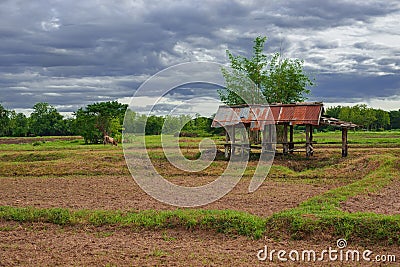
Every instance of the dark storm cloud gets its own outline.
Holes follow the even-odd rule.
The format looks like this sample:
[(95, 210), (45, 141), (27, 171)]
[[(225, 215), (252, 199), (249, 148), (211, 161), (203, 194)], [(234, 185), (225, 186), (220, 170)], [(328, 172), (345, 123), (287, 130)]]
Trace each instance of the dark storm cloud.
[(296, 28), (319, 29), (323, 29), (327, 27), (335, 27), (349, 24), (358, 21), (368, 22), (375, 17), (382, 16), (398, 11), (398, 6), (393, 2), (367, 1), (342, 1), (330, 0), (321, 2), (317, 0), (302, 0), (298, 1), (286, 1), (280, 2), (281, 6), (274, 18), (273, 22), (275, 26), (286, 28)]
[[(118, 1), (49, 1), (45, 0), (29, 1), (0, 1), (0, 103), (8, 108), (26, 109), (41, 101), (46, 101), (64, 111), (74, 111), (78, 107), (99, 101), (106, 101), (131, 97), (137, 87), (150, 76), (166, 67), (179, 63), (198, 60), (205, 60), (226, 63), (225, 49), (246, 56), (251, 55), (252, 41), (256, 35), (267, 35), (266, 52), (282, 51), (286, 56), (304, 59), (308, 70), (313, 73), (322, 73), (317, 79), (318, 87), (313, 89), (313, 95), (321, 100), (346, 98), (351, 99), (359, 98), (362, 93), (366, 99), (381, 96), (400, 95), (398, 79), (400, 55), (396, 25), (400, 15), (400, 7), (398, 1), (319, 1), (315, 0), (283, 1)], [(210, 88), (177, 88), (171, 96), (178, 100), (195, 96), (211, 96)]]
[(361, 100), (367, 100), (372, 94), (377, 98), (390, 98), (399, 94), (400, 82), (397, 76), (393, 75), (373, 76), (367, 76), (360, 74), (322, 74), (317, 77), (319, 82), (319, 87), (324, 88), (324, 91), (318, 90), (312, 90), (312, 94), (311, 98), (318, 101), (337, 102), (337, 103), (344, 102), (346, 103), (357, 102)]
[(354, 47), (363, 50), (387, 50), (388, 47), (384, 45), (380, 44), (378, 44), (367, 42), (358, 42), (354, 44)]
[(209, 83), (202, 83), (199, 82), (195, 83), (185, 84), (171, 90), (171, 91), (167, 94), (172, 96), (176, 99), (186, 99), (189, 97), (208, 97), (206, 96), (213, 97), (218, 97), (217, 90), (225, 87), (222, 86), (224, 85), (217, 85)]

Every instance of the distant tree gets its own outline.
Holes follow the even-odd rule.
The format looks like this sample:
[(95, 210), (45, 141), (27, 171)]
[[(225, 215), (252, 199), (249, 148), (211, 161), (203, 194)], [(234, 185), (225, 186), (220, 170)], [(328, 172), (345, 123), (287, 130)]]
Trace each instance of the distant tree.
[(35, 135), (42, 136), (55, 135), (59, 135), (62, 133), (63, 121), (63, 116), (52, 106), (47, 103), (42, 102), (35, 104), (33, 108), (34, 110), (29, 119), (29, 123), (30, 131)]
[(343, 106), (332, 107), (327, 109), (326, 114), (329, 116), (335, 117), (345, 121), (350, 121), (363, 127), (368, 130), (379, 130), (386, 129), (390, 128), (391, 120), (390, 113), (386, 111), (379, 109), (375, 109), (371, 108), (364, 104), (360, 105), (356, 105), (351, 107), (346, 106), (342, 107)]
[(10, 114), (10, 123), (11, 135), (17, 137), (22, 137), (27, 136), (28, 132), (29, 132), (28, 119), (23, 113), (16, 113), (15, 111), (11, 111)]
[(381, 109), (375, 109), (374, 111), (376, 120), (375, 121), (373, 125), (375, 130), (379, 130), (388, 129), (390, 125), (390, 117), (388, 112)]
[(358, 117), (352, 110), (351, 107), (347, 107), (341, 107), (338, 118), (342, 120), (357, 123), (359, 118)]
[(104, 134), (112, 135), (111, 128), (111, 120), (117, 118), (122, 125), (123, 119), (128, 105), (120, 103), (116, 101), (108, 102), (102, 102), (91, 104), (86, 107), (86, 112), (90, 115), (95, 117), (95, 125), (98, 130)]
[[(267, 38), (259, 36), (254, 40), (253, 53), (252, 58), (247, 58), (243, 56), (235, 56), (228, 50), (226, 51), (231, 64), (232, 72), (222, 67), (222, 73), (225, 79), (226, 85), (226, 89), (222, 89), (218, 90), (221, 101), (229, 105), (233, 105), (247, 103), (251, 104), (258, 103), (285, 103), (298, 102), (306, 100), (305, 95), (310, 93), (309, 86), (313, 86), (315, 82), (304, 72), (303, 65), (304, 61), (297, 59), (283, 58), (281, 54), (277, 52), (270, 57), (264, 53), (264, 45)], [(250, 86), (246, 78), (251, 80), (255, 86)]]
[(63, 135), (68, 136), (79, 135), (79, 134), (76, 127), (76, 119), (74, 118), (67, 118), (63, 120)]
[(6, 109), (0, 104), (0, 136), (5, 136), (9, 135), (10, 127), (10, 122), (9, 115), (10, 111)]
[(397, 111), (391, 111), (389, 112), (390, 122), (390, 128), (393, 129), (400, 129), (400, 109)]
[(337, 118), (339, 118), (340, 112), (342, 108), (342, 106), (338, 105), (340, 106), (331, 107), (327, 108), (325, 112), (326, 115), (330, 117)]
[(145, 126), (147, 118), (148, 117), (143, 114), (139, 114), (129, 109), (126, 112), (125, 116), (124, 127), (125, 127), (124, 131), (127, 133), (132, 133), (139, 134), (139, 133), (143, 134), (145, 131)]
[(191, 116), (189, 115), (183, 115), (183, 114), (179, 116), (166, 116), (164, 120), (163, 133), (168, 134), (176, 134), (180, 132), (184, 127), (187, 122), (192, 120)]
[(376, 119), (373, 113), (368, 109), (366, 105), (356, 105), (352, 107), (342, 107), (339, 114), (339, 119), (346, 121), (352, 122), (361, 126), (363, 126), (368, 129), (372, 122), (376, 120)]
[(76, 118), (75, 121), (76, 132), (83, 137), (86, 144), (91, 143), (95, 143), (93, 144), (99, 143), (103, 136), (103, 133), (99, 131), (96, 127), (96, 117), (87, 113), (85, 109), (81, 108), (80, 108), (74, 113)]
[(164, 123), (164, 118), (153, 115), (152, 115), (148, 117), (146, 122), (145, 133), (147, 135), (157, 135), (161, 134), (163, 125)]
[(218, 128), (211, 128), (212, 120), (213, 119), (202, 116), (199, 115), (201, 114), (196, 114), (195, 118), (192, 119), (183, 127), (183, 131), (186, 131), (195, 133), (200, 136), (215, 134), (217, 134), (221, 132), (220, 130), (222, 129)]
[(122, 132), (123, 126), (121, 122), (120, 118), (112, 118), (110, 122), (109, 128), (109, 132), (112, 133), (113, 138), (118, 142), (121, 142), (122, 140)]
[[(110, 102), (104, 102), (96, 103), (88, 105), (85, 109), (81, 108), (75, 113), (76, 119), (76, 126), (78, 133), (84, 137), (86, 143), (97, 143), (101, 141), (104, 135), (109, 135), (115, 137), (120, 137), (121, 133), (124, 116), (128, 105), (120, 103), (116, 101)], [(119, 126), (115, 126), (118, 122)]]
[(364, 105), (356, 105), (355, 108), (359, 107), (359, 114), (361, 123), (360, 124), (365, 126), (367, 130), (372, 130), (372, 126), (376, 123), (377, 119), (375, 110), (371, 108), (368, 108), (367, 105), (363, 104)]
[(211, 126), (212, 120), (212, 119), (202, 116), (198, 115), (194, 118), (194, 123), (197, 130), (198, 128), (198, 131), (211, 132), (212, 130)]
[(134, 124), (134, 123), (136, 116), (137, 113), (128, 108), (125, 114), (124, 123), (124, 129), (125, 133), (135, 133)]

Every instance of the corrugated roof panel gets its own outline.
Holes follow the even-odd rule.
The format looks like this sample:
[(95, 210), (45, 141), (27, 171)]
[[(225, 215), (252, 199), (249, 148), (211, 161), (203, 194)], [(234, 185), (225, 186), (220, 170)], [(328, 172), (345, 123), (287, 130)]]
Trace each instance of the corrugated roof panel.
[(281, 122), (290, 122), (290, 121), (298, 119), (298, 116), (295, 115), (295, 107), (291, 106), (287, 106), (289, 107), (281, 107), (281, 114), (279, 120)]
[(313, 107), (311, 106), (306, 109), (306, 115), (305, 113), (306, 118), (312, 118), (310, 117), (317, 119), (319, 121), (320, 121), (320, 117), (323, 111), (323, 106), (317, 107)]
[(295, 123), (293, 124), (300, 124), (297, 122), (303, 122), (308, 123), (308, 121), (310, 121), (314, 120), (318, 122), (318, 117), (312, 117), (314, 116), (307, 117), (307, 109), (311, 107), (308, 106), (299, 106), (294, 108), (293, 115), (295, 118)]
[[(245, 123), (251, 123), (251, 127), (254, 129), (262, 128), (265, 124), (269, 124), (273, 123), (277, 124), (281, 123), (302, 124), (306, 124), (319, 125), (320, 121), (320, 116), (322, 112), (323, 106), (321, 103), (299, 103), (297, 104), (289, 104), (273, 105), (269, 106), (265, 105), (237, 106), (230, 107), (226, 106), (220, 106), (214, 119), (212, 125), (213, 127), (217, 127), (236, 124), (240, 122)], [(273, 115), (272, 119), (271, 113)]]

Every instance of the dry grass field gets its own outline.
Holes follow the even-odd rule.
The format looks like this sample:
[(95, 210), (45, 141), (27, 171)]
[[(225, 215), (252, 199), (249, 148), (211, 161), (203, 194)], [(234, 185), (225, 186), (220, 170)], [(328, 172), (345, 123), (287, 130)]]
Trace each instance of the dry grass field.
[[(234, 190), (216, 202), (194, 209), (181, 209), (161, 203), (147, 195), (135, 182), (127, 168), (121, 146), (84, 145), (82, 140), (73, 138), (12, 139), (0, 138), (0, 266), (51, 266), (58, 265), (89, 266), (234, 266), (283, 265), (278, 260), (261, 262), (257, 259), (257, 252), (266, 245), (272, 249), (313, 249), (320, 252), (330, 246), (336, 248), (336, 239), (346, 237), (349, 249), (372, 250), (375, 254), (396, 255), (400, 262), (400, 134), (395, 132), (390, 134), (355, 133), (350, 144), (350, 155), (346, 158), (340, 158), (340, 146), (335, 143), (335, 134), (316, 134), (317, 143), (314, 156), (308, 159), (300, 153), (287, 156), (277, 155), (271, 170), (262, 186), (253, 193), (246, 192), (258, 160), (250, 160), (244, 176)], [(149, 154), (156, 169), (172, 183), (188, 186), (198, 186), (215, 180), (227, 166), (226, 160), (216, 160), (202, 173), (183, 172), (171, 165), (165, 158), (156, 137), (149, 137)], [(190, 158), (197, 154), (198, 138), (182, 138), (182, 153)], [(328, 262), (314, 262), (311, 266), (328, 264), (340, 266), (344, 262)], [(289, 261), (284, 266), (303, 266), (309, 264)], [(377, 266), (378, 262), (363, 262), (363, 266)], [(357, 263), (346, 261), (345, 266)]]

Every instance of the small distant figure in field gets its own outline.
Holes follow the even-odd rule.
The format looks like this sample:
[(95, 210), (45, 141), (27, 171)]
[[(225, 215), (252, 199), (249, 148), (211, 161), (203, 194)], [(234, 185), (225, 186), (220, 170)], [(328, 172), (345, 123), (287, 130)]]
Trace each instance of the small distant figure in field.
[(105, 135), (103, 141), (104, 146), (106, 144), (111, 144), (117, 146), (118, 144), (118, 142), (113, 138), (107, 135)]

